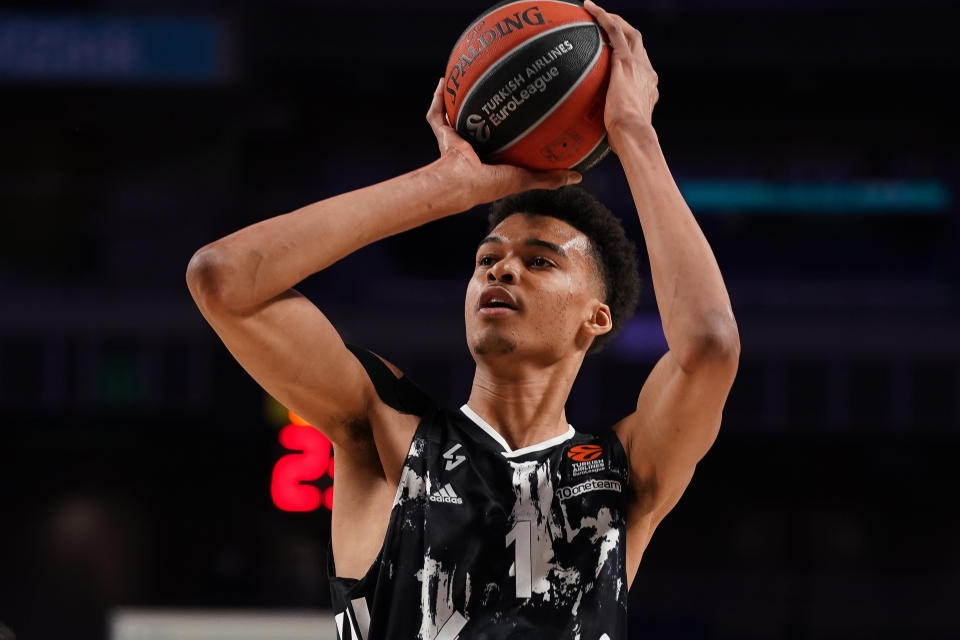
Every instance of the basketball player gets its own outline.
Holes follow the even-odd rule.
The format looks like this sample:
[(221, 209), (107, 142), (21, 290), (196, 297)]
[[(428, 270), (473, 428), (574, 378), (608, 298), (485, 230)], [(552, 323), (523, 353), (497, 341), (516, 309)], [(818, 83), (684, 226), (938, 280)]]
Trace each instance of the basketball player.
[[(237, 360), (271, 395), (315, 425), (332, 440), (338, 462), (329, 565), (338, 636), (345, 639), (565, 638), (618, 640), (626, 637), (626, 595), (652, 533), (689, 484), (695, 466), (715, 440), (723, 407), (738, 366), (739, 339), (728, 296), (713, 254), (667, 169), (651, 120), (658, 84), (638, 32), (622, 19), (586, 2), (613, 44), (612, 73), (604, 116), (610, 144), (626, 172), (645, 237), (656, 298), (669, 348), (643, 383), (635, 410), (599, 437), (577, 432), (567, 422), (563, 408), (583, 359), (627, 320), (636, 301), (637, 275), (632, 249), (615, 217), (578, 188), (562, 188), (580, 178), (569, 170), (535, 173), (514, 167), (484, 165), (445, 120), (439, 85), (427, 117), (440, 145), (440, 159), (416, 171), (254, 224), (197, 251), (188, 269), (188, 284), (199, 308)], [(363, 349), (345, 345), (327, 318), (292, 286), (375, 240), (511, 195), (494, 205), (489, 233), (479, 244), (465, 299), (466, 338), (477, 367), (469, 397), (459, 411), (439, 407), (388, 361)]]

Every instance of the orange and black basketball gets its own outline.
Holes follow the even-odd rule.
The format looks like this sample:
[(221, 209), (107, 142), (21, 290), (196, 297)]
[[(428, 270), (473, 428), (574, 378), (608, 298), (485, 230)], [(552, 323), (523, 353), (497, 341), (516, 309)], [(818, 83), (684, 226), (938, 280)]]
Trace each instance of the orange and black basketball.
[(485, 162), (513, 164), (539, 170), (568, 168), (583, 172), (609, 152), (602, 116), (609, 77), (610, 49), (599, 26), (578, 2), (559, 0), (509, 0), (491, 8), (473, 22), (459, 38), (448, 63), (444, 85), (445, 108), (449, 122), (470, 143)]

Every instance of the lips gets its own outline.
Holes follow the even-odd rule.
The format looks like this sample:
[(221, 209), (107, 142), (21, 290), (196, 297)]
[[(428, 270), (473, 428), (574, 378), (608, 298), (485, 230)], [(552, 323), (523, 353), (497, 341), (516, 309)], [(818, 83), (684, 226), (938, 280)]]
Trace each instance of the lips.
[(497, 309), (510, 310), (517, 310), (519, 307), (515, 298), (505, 289), (501, 287), (493, 286), (484, 290), (480, 297), (478, 307), (481, 310), (493, 310)]

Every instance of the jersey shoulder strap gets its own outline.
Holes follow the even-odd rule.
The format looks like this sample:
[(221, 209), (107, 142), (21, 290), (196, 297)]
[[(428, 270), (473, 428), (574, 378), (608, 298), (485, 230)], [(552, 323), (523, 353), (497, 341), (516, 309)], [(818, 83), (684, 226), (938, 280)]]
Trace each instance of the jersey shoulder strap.
[(388, 366), (374, 353), (364, 348), (350, 344), (345, 345), (360, 362), (370, 379), (381, 400), (390, 407), (402, 413), (422, 416), (427, 410), (435, 406), (433, 400), (404, 374), (398, 378)]

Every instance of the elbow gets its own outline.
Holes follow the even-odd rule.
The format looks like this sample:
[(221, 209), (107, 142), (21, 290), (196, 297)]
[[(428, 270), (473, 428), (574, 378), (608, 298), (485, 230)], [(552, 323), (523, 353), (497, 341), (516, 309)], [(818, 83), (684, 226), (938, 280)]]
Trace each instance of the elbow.
[(738, 367), (741, 348), (738, 328), (731, 311), (727, 310), (709, 313), (692, 327), (684, 346), (678, 350), (678, 357), (681, 368), (688, 372), (707, 367), (723, 366), (735, 373)]
[(230, 291), (231, 274), (232, 270), (228, 258), (214, 245), (208, 245), (195, 252), (188, 264), (186, 272), (186, 282), (189, 290), (194, 300), (200, 309), (205, 312), (221, 309), (230, 309), (232, 305)]

